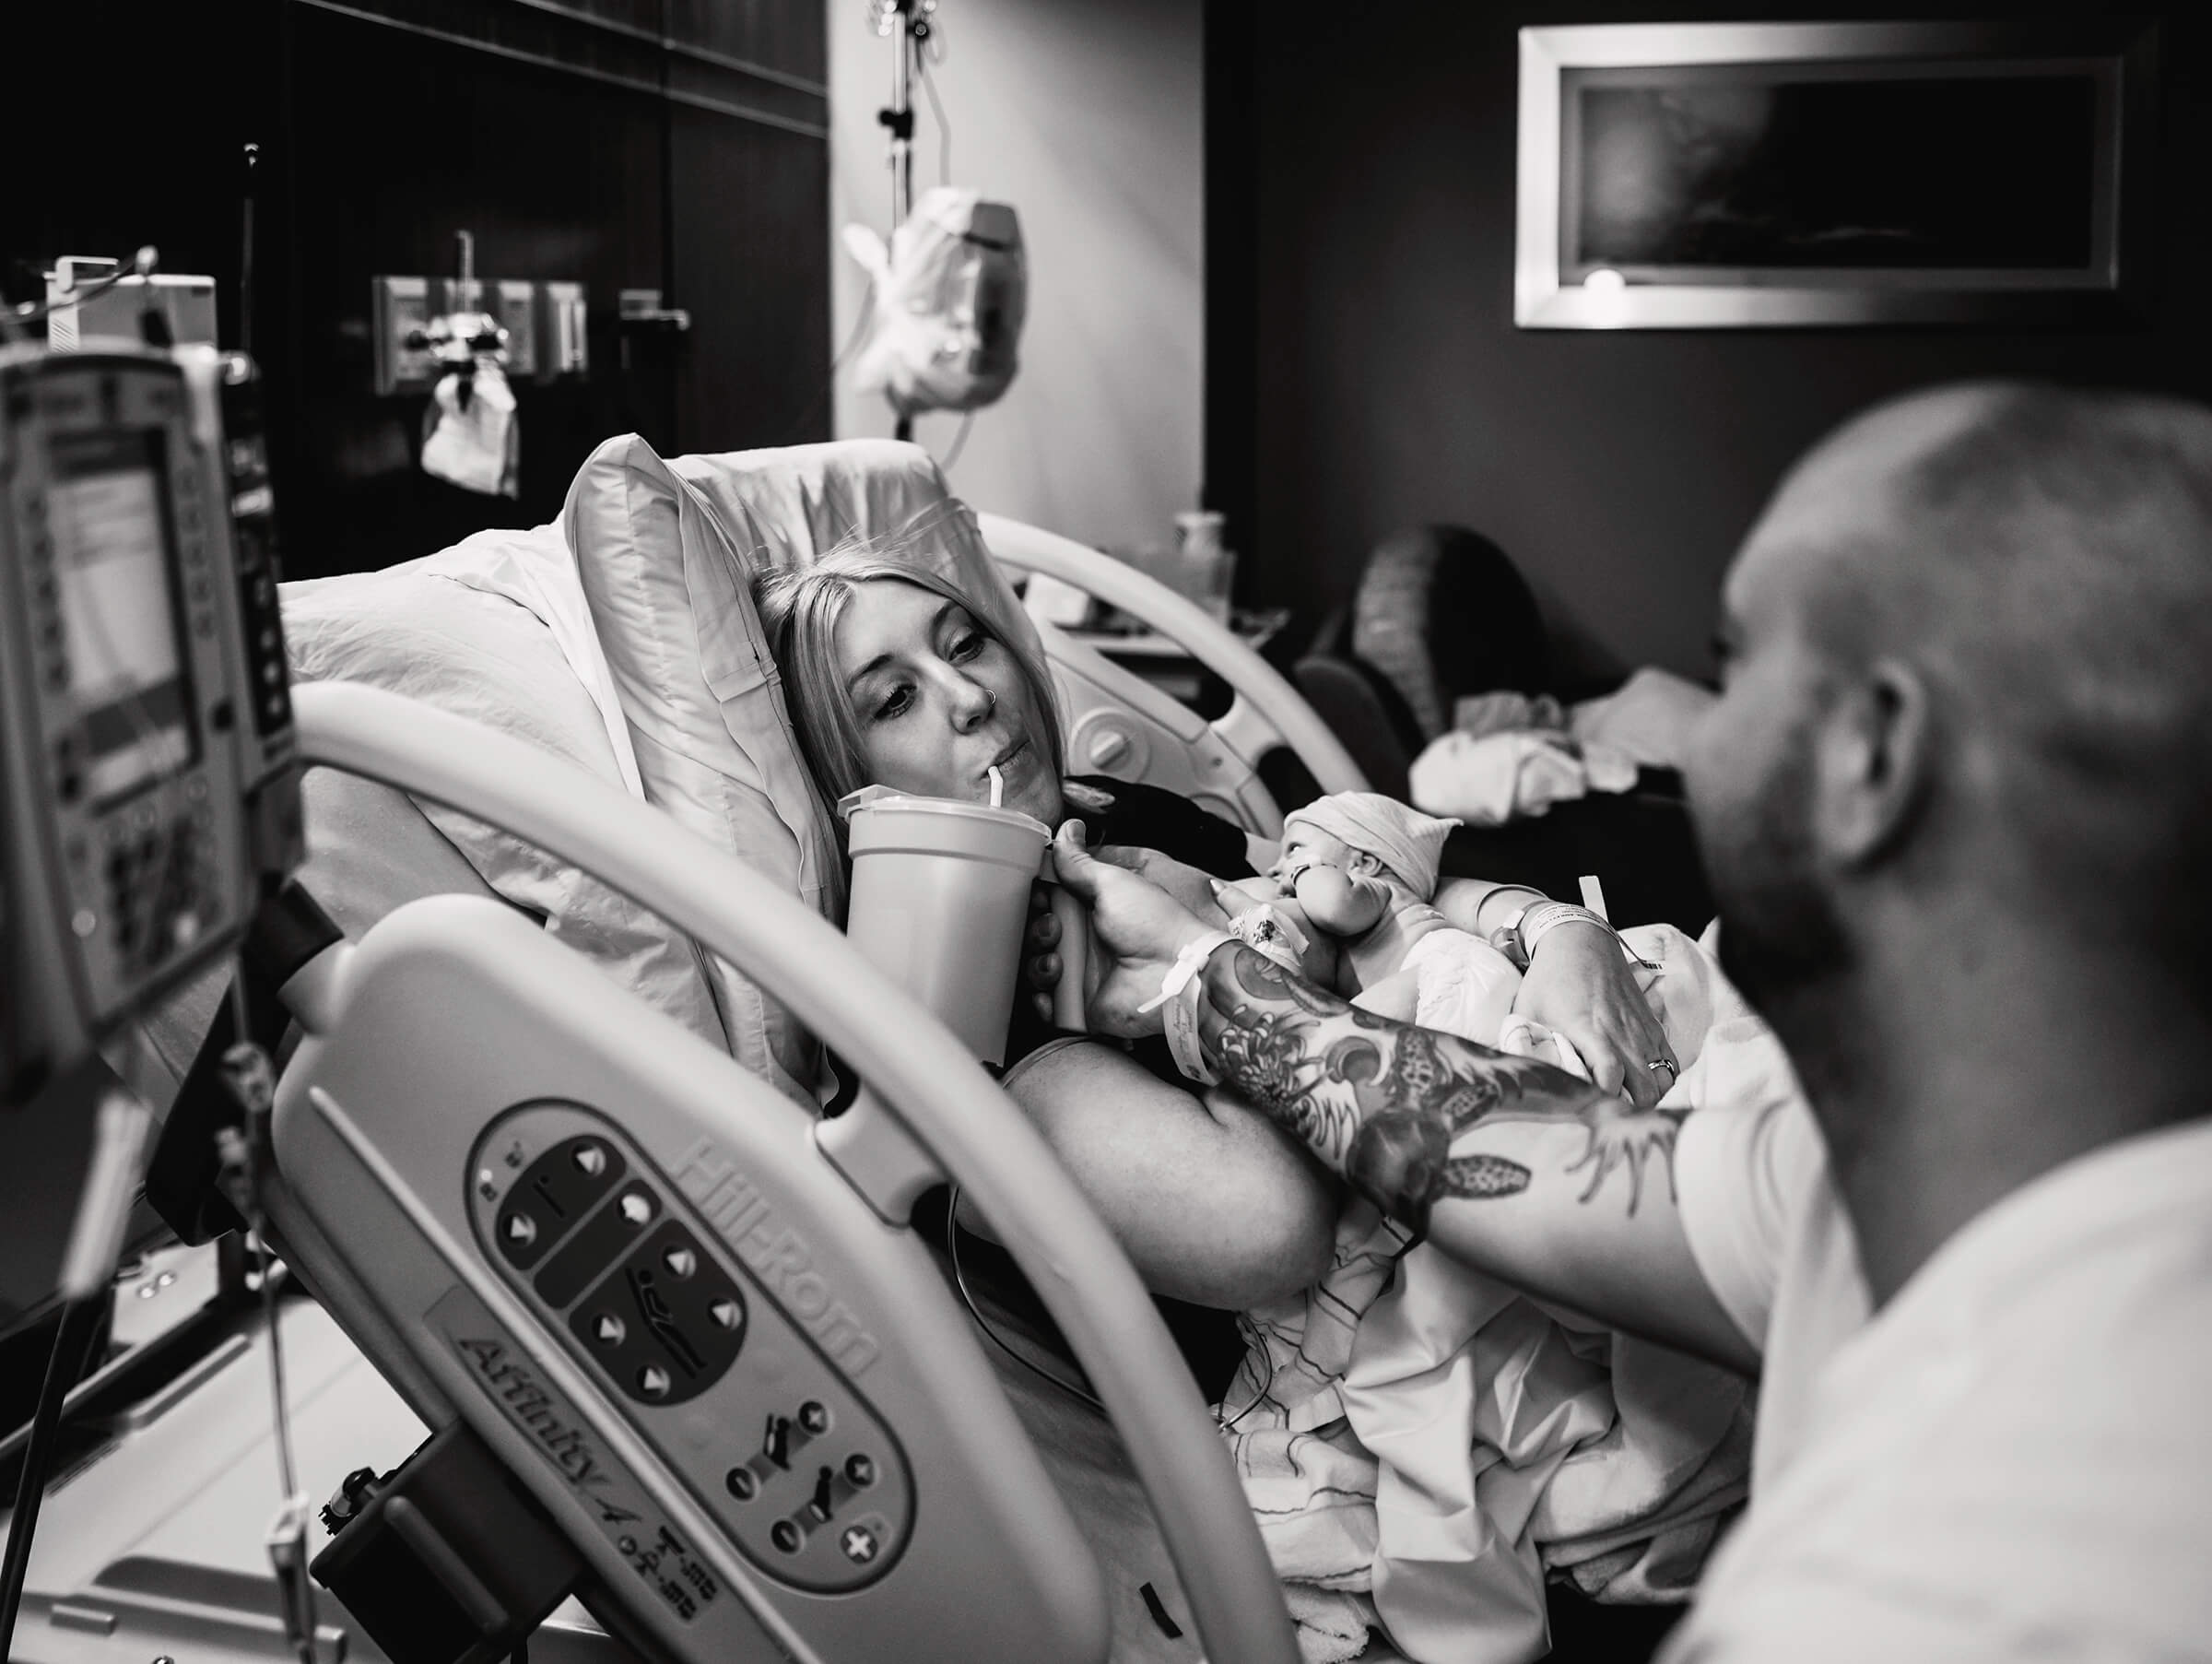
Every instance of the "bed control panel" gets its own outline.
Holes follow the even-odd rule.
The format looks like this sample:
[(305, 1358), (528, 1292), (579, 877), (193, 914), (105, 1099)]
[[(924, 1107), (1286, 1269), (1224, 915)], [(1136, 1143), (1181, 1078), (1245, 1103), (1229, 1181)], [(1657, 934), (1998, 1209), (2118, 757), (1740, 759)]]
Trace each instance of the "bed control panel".
[(542, 1099), (515, 1106), (488, 1124), (473, 1154), (467, 1181), (472, 1225), (487, 1256), (569, 1350), (629, 1405), (629, 1418), (758, 1568), (789, 1586), (820, 1594), (852, 1591), (873, 1582), (896, 1564), (913, 1527), (912, 1470), (889, 1428), (778, 1298), (693, 1210), (676, 1183), (650, 1164), (610, 1121), (581, 1103)]

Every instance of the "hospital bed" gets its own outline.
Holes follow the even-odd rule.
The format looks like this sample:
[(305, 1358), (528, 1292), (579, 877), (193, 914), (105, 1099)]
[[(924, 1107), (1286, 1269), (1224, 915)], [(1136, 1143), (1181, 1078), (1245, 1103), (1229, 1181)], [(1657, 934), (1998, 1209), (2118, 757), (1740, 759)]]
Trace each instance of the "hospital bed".
[[(587, 464), (560, 527), (485, 537), (396, 571), (300, 586), (286, 607), (298, 675), (372, 685), (300, 690), (302, 745), (310, 760), (308, 885), (360, 947), (341, 977), (291, 990), (314, 1031), (285, 1077), (275, 1231), (323, 1303), (281, 1308), (302, 1481), (318, 1498), (355, 1467), (395, 1468), (462, 1391), (417, 1330), (520, 1333), (528, 1290), (477, 1279), (465, 1316), (427, 1317), (403, 1292), (438, 1280), (412, 1242), (500, 1227), (497, 1209), (438, 1192), (446, 1168), (504, 1184), (469, 1105), (657, 1095), (663, 1129), (745, 1106), (746, 1157), (830, 1257), (851, 1249), (853, 1198), (807, 1151), (806, 1099), (806, 1030), (847, 1057), (965, 1182), (1030, 1269), (1131, 1443), (1027, 1383), (1008, 1382), (1008, 1415), (941, 1288), (893, 1245), (853, 1276), (907, 1289), (817, 1342), (850, 1345), (853, 1330), (903, 1360), (881, 1383), (928, 1497), (959, 1499), (956, 1529), (900, 1519), (892, 1486), (869, 1526), (971, 1592), (975, 1555), (1004, 1556), (1004, 1610), (939, 1613), (964, 1657), (1055, 1629), (1079, 1651), (1111, 1629), (1115, 1657), (1195, 1658), (1202, 1625), (1213, 1658), (1279, 1658), (1288, 1641), (1271, 1576), (1212, 1430), (1121, 1258), (972, 1063), (833, 938), (837, 874), (810, 797), (772, 749), (777, 713), (741, 582), (758, 559), (807, 560), (847, 534), (913, 526), (1009, 631), (1036, 631), (1065, 701), (1073, 767), (1162, 784), (1268, 834), (1281, 820), (1253, 765), (1279, 739), (1327, 790), (1363, 784), (1341, 747), (1277, 675), (1205, 615), (1147, 580), (1059, 537), (959, 509), (921, 452), (871, 442), (670, 463), (622, 440)], [(254, 1332), (209, 1354), (133, 1412), (117, 1443), (53, 1498), (33, 1568), (26, 1656), (53, 1660), (284, 1656), (261, 1533), (276, 1486), (258, 1361), (267, 1338)], [(1211, 724), (1019, 611), (998, 566), (1058, 576), (1146, 619), (1236, 690), (1230, 714)], [(895, 1640), (879, 1630), (821, 1631), (818, 1605), (781, 1587), (767, 1616), (733, 1616), (721, 1657), (877, 1656)], [(534, 1111), (508, 1129), (529, 1153), (591, 1133), (701, 1201), (699, 1161), (575, 1108)], [(542, 1656), (582, 1660), (667, 1650), (634, 1628), (624, 1641), (571, 1600), (533, 1641)], [(152, 1024), (155, 1042), (180, 1070), (221, 990), (203, 985)], [(1103, 1585), (1087, 1584), (1077, 1539), (1027, 1466), (1025, 1425), (1103, 1564)], [(419, 1213), (381, 1256), (332, 1239), (394, 1204)], [(325, 1599), (322, 1656), (377, 1656), (377, 1646)], [(621, 977), (659, 1016), (604, 997), (596, 971), (543, 947), (549, 933)], [(724, 1500), (658, 1496), (673, 1525), (696, 1544)], [(538, 1353), (543, 1392), (584, 1390), (575, 1361)], [(529, 1426), (478, 1426), (525, 1472)], [(602, 1578), (638, 1571), (619, 1532), (604, 1545)], [(466, 1006), (439, 997), (453, 976), (497, 995)], [(448, 711), (380, 700), (375, 683)], [(1140, 1476), (1176, 1563), (1150, 1528)], [(866, 1404), (834, 1400), (840, 1419), (864, 1420)], [(935, 1642), (917, 1634), (900, 1649), (934, 1657)]]

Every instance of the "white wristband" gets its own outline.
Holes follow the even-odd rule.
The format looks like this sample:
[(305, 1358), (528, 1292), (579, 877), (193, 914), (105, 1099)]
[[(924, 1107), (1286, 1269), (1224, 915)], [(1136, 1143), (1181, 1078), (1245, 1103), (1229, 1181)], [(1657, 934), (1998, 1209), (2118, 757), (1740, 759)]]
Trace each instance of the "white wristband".
[(1287, 969), (1296, 973), (1301, 969), (1301, 957), (1310, 946), (1308, 938), (1293, 922), (1270, 904), (1262, 903), (1239, 915), (1230, 924), (1231, 936)]
[(1566, 903), (1546, 902), (1531, 907), (1516, 921), (1516, 930), (1524, 957), (1531, 960), (1540, 940), (1555, 927), (1569, 922), (1588, 922), (1618, 937), (1608, 921), (1590, 909)]
[(1165, 1007), (1163, 1031), (1172, 1060), (1182, 1076), (1205, 1087), (1218, 1084), (1218, 1076), (1206, 1062), (1197, 1026), (1197, 1009), (1204, 997), (1203, 978), (1194, 977)]
[(1164, 1008), (1163, 1027), (1171, 1057), (1183, 1076), (1205, 1085), (1218, 1084), (1218, 1076), (1206, 1065), (1197, 1033), (1196, 1009), (1204, 992), (1201, 974), (1213, 951), (1236, 938), (1219, 930), (1208, 932), (1185, 945), (1164, 976), (1160, 993), (1138, 1008), (1140, 1013)]

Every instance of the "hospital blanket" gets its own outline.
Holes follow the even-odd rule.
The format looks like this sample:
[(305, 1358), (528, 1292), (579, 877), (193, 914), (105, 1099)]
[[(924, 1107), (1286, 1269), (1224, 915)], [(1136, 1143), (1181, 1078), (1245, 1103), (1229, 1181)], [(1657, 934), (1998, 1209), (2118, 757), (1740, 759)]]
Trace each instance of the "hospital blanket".
[[(1407, 1236), (1361, 1199), (1339, 1219), (1332, 1270), (1310, 1292), (1246, 1315), (1250, 1351), (1219, 1414), (1312, 1664), (1360, 1656), (1371, 1623), (1411, 1660), (1535, 1660), (1547, 1651), (1546, 1575), (1566, 1576), (1596, 1599), (1685, 1599), (1721, 1525), (1747, 1493), (1752, 1411), (1750, 1387), (1734, 1374), (1545, 1308)], [(1638, 974), (1684, 1068), (1665, 1106), (1698, 1107), (1747, 1072), (1726, 1068), (1728, 1047), (1775, 1044), (1762, 1026), (1729, 1021), (1746, 1012), (1700, 948), (1669, 926), (1626, 933), (1649, 969)], [(1583, 1069), (1563, 1038), (1517, 1017), (1478, 1041)]]

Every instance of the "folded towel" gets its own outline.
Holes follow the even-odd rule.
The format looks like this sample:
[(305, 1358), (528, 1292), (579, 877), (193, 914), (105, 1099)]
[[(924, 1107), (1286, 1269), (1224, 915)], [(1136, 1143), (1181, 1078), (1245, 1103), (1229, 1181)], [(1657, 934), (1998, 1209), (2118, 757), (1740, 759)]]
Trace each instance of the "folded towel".
[(1431, 814), (1454, 817), (1472, 826), (1496, 826), (1512, 818), (1541, 815), (1558, 801), (1578, 798), (1592, 791), (1624, 792), (1635, 785), (1638, 766), (1624, 753), (1599, 744), (1580, 745), (1563, 733), (1522, 729), (1475, 735), (1455, 731), (1442, 736), (1424, 749), (1409, 769), (1409, 795), (1417, 806)]

